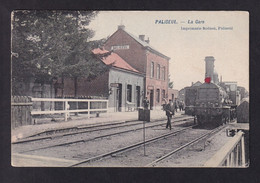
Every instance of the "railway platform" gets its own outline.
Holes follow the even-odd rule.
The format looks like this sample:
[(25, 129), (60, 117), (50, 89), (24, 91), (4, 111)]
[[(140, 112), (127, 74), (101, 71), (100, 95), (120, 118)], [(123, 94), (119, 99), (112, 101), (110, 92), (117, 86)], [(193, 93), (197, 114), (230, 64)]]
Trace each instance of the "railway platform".
[[(138, 114), (137, 110), (132, 112), (125, 112), (105, 113), (101, 113), (98, 118), (95, 114), (89, 118), (88, 118), (86, 114), (79, 114), (78, 116), (72, 115), (71, 115), (69, 120), (67, 121), (62, 120), (62, 116), (60, 119), (56, 117), (55, 121), (51, 120), (51, 118), (41, 119), (40, 120), (36, 119), (36, 123), (33, 125), (20, 126), (12, 130), (11, 136), (12, 135), (11, 141), (14, 142), (19, 139), (25, 138), (30, 136), (44, 131), (57, 129), (68, 128), (79, 126), (89, 126), (99, 124), (111, 123), (116, 122), (133, 121), (138, 120)], [(151, 114), (150, 112), (151, 117), (151, 121), (156, 120), (163, 119), (167, 120), (166, 119), (165, 111), (161, 110), (151, 110)], [(175, 117), (177, 116), (184, 115), (184, 114), (183, 110), (182, 112), (179, 111), (175, 113)]]

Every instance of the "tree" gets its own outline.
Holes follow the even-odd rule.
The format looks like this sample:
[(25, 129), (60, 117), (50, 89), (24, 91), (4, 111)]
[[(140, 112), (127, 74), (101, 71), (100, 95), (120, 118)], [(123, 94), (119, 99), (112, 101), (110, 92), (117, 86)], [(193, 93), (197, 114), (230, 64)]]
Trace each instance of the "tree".
[(170, 75), (168, 75), (168, 87), (172, 89), (174, 85), (173, 81), (170, 80)]
[(97, 62), (95, 57), (92, 56), (91, 50), (105, 40), (93, 41), (88, 41), (94, 36), (94, 32), (87, 27), (91, 21), (97, 14), (99, 12), (93, 11), (14, 11), (12, 14), (12, 86), (13, 94), (20, 90), (16, 86), (16, 82), (20, 81), (25, 82), (32, 78), (36, 83), (41, 83), (42, 89), (42, 98), (44, 91), (44, 84), (47, 83), (51, 84), (53, 78), (62, 78), (67, 77), (74, 78), (75, 84), (75, 96), (77, 99), (77, 84), (78, 78), (82, 77), (90, 79), (93, 79), (102, 73), (107, 69), (101, 62)]
[(57, 77), (71, 77), (76, 78), (81, 77), (90, 78), (94, 78), (105, 70), (104, 66), (100, 62), (96, 62), (95, 58), (91, 54), (91, 49), (102, 41), (88, 41), (94, 36), (94, 32), (87, 27), (92, 19), (96, 16), (98, 12), (94, 11), (14, 11), (12, 15), (12, 73), (13, 91), (17, 90), (14, 83), (17, 81), (27, 81), (31, 78), (42, 84), (51, 82), (52, 78)]

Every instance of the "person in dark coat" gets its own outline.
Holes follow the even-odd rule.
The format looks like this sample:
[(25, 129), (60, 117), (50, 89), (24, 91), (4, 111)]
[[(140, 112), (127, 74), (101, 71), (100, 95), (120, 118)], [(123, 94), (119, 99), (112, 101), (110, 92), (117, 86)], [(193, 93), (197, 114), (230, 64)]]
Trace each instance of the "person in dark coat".
[(176, 112), (177, 112), (178, 106), (178, 102), (175, 98), (174, 107)]
[(179, 104), (179, 110), (181, 111), (185, 110), (183, 109), (183, 105), (184, 105), (182, 101), (180, 101)]
[(171, 131), (171, 121), (172, 117), (174, 114), (174, 106), (170, 98), (169, 102), (165, 107), (166, 114), (167, 118), (167, 122), (166, 127), (167, 129), (169, 127)]
[(149, 106), (149, 101), (146, 96), (143, 102), (144, 108), (145, 109), (147, 110)]

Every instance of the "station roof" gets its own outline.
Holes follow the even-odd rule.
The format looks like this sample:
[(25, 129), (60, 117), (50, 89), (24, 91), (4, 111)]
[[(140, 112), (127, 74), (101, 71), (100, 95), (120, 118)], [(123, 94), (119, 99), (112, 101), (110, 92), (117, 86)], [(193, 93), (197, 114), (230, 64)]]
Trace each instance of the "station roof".
[(139, 73), (140, 72), (136, 70), (117, 54), (111, 51), (108, 51), (104, 49), (103, 49), (98, 48), (91, 51), (96, 55), (107, 65), (112, 65), (114, 67), (122, 69)]
[(150, 45), (147, 41), (143, 40), (140, 39), (140, 38), (125, 30), (125, 26), (124, 25), (120, 25), (117, 31), (113, 33), (110, 37), (114, 36), (118, 31), (123, 31), (127, 34), (134, 40), (146, 49), (168, 60), (172, 59), (171, 58), (163, 54)]
[(163, 54), (157, 50), (148, 43), (147, 42), (140, 39), (136, 36), (130, 33), (125, 30), (122, 31), (124, 31), (129, 35), (137, 42), (147, 49), (157, 54), (158, 55), (163, 57), (167, 59), (167, 60), (171, 60), (169, 59), (171, 58)]

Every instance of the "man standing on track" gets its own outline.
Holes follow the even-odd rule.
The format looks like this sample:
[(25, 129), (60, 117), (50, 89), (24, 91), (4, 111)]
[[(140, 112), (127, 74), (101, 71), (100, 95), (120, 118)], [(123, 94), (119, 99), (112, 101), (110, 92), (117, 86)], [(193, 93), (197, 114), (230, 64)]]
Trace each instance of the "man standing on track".
[(169, 125), (170, 129), (171, 131), (171, 121), (172, 117), (174, 114), (174, 108), (172, 100), (170, 98), (169, 102), (165, 107), (166, 114), (167, 118), (167, 123), (166, 127), (167, 129)]

